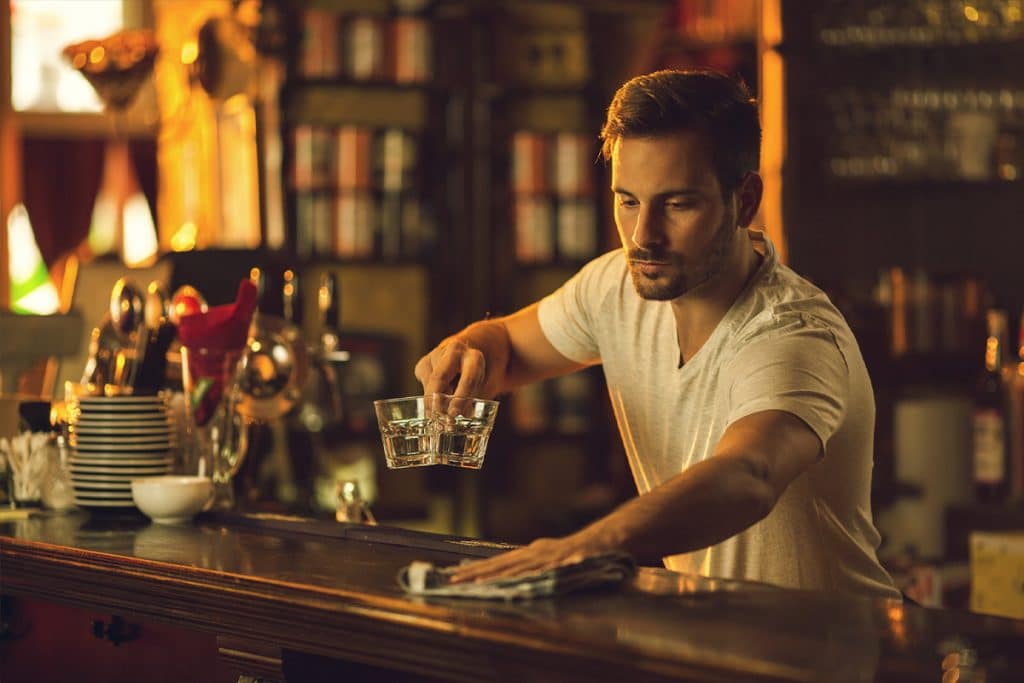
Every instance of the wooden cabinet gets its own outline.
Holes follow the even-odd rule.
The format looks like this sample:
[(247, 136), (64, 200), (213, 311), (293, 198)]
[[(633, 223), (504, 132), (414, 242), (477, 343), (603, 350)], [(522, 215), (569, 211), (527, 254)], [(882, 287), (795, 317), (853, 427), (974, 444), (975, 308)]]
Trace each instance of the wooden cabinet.
[(139, 620), (102, 611), (77, 608), (33, 599), (4, 597), (3, 602), (3, 622), (5, 631), (0, 642), (0, 675), (6, 683), (57, 683), (71, 679), (85, 683), (97, 682), (128, 683), (143, 680), (159, 683), (175, 683), (186, 680), (200, 683), (238, 680), (219, 674), (217, 639), (214, 635), (190, 630), (166, 623)]

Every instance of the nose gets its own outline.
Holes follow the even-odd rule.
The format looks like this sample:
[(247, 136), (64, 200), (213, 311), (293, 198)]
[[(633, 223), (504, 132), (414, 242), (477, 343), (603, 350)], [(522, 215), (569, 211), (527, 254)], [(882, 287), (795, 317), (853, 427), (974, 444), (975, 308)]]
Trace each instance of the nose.
[(660, 216), (655, 208), (647, 204), (641, 204), (636, 214), (636, 218), (631, 237), (635, 246), (645, 248), (663, 244), (664, 236)]

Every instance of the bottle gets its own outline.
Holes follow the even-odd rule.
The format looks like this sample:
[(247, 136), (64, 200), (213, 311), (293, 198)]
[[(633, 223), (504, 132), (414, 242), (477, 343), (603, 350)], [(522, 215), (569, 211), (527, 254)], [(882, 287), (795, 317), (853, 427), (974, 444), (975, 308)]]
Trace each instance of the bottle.
[(1003, 375), (1003, 359), (1007, 336), (1007, 317), (1004, 311), (992, 309), (986, 313), (987, 333), (984, 370), (977, 383), (973, 419), (973, 470), (977, 502), (996, 503), (1004, 501), (1008, 491), (1009, 422), (1006, 386)]
[(1010, 447), (1009, 451), (1008, 494), (1010, 500), (1017, 502), (1024, 500), (1024, 311), (1022, 309), (1018, 333), (1017, 358), (1011, 365), (1009, 375), (1010, 416), (1009, 421)]

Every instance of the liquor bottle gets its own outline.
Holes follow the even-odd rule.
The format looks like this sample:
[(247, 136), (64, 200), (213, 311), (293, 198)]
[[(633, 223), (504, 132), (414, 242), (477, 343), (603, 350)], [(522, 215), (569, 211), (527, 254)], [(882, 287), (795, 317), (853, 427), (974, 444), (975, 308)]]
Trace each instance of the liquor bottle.
[(992, 309), (986, 313), (987, 333), (984, 370), (977, 383), (973, 421), (973, 465), (976, 496), (978, 502), (995, 503), (1004, 501), (1008, 493), (1009, 426), (1006, 385), (1003, 376), (1003, 359), (1007, 336), (1007, 317), (1004, 311)]
[(1008, 476), (1009, 480), (1008, 493), (1010, 500), (1019, 502), (1024, 499), (1024, 311), (1022, 309), (1018, 334), (1017, 357), (1010, 367), (1009, 376), (1010, 417), (1009, 422), (1010, 443)]

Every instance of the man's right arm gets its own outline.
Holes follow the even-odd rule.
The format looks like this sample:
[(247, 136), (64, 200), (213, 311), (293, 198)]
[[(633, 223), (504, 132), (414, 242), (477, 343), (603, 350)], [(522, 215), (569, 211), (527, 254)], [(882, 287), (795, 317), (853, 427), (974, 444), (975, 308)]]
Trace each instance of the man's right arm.
[(566, 358), (549, 342), (540, 325), (538, 314), (538, 304), (534, 303), (509, 316), (475, 323), (446, 339), (417, 363), (415, 370), (416, 377), (423, 385), (425, 394), (440, 392), (458, 395), (490, 398), (529, 383), (579, 370), (589, 365)]

